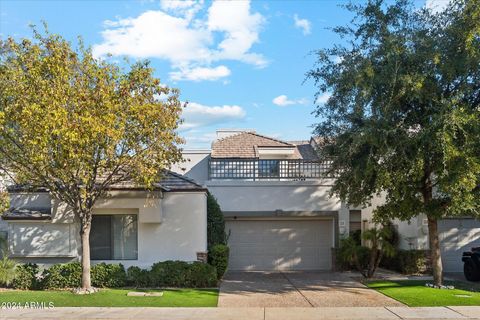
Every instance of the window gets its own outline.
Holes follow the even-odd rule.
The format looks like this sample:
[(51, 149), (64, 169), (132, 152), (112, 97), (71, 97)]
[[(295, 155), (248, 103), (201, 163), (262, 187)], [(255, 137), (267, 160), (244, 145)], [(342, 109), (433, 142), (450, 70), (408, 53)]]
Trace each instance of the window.
[(350, 210), (349, 213), (349, 225), (350, 233), (361, 231), (361, 210)]
[(259, 177), (269, 178), (272, 177), (279, 177), (280, 175), (280, 165), (279, 160), (259, 160), (258, 164), (259, 168), (258, 167)]
[(91, 260), (136, 260), (138, 257), (138, 249), (137, 236), (138, 230), (137, 215), (122, 215), (94, 215), (92, 218), (92, 223), (90, 239)]

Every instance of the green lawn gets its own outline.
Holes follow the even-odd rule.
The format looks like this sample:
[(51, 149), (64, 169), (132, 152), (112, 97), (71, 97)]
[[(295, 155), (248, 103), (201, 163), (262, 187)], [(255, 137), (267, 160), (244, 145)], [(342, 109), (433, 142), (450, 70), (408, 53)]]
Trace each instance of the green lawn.
[(385, 295), (397, 300), (411, 307), (438, 306), (476, 306), (480, 305), (480, 293), (468, 290), (462, 290), (458, 288), (466, 289), (467, 285), (460, 282), (446, 282), (447, 285), (454, 285), (456, 289), (451, 290), (445, 289), (436, 289), (425, 287), (425, 283), (430, 281), (406, 280), (400, 281), (376, 281), (368, 282), (367, 286), (380, 292)]
[(156, 290), (145, 290), (148, 292), (162, 291), (165, 293), (160, 297), (127, 297), (127, 293), (133, 291), (141, 291), (143, 290), (125, 289), (104, 289), (97, 293), (90, 295), (77, 295), (67, 291), (22, 291), (18, 290), (0, 291), (0, 307), (4, 302), (9, 302), (23, 305), (28, 302), (45, 303), (46, 306), (51, 301), (55, 307), (216, 307), (218, 298), (218, 289), (200, 289)]

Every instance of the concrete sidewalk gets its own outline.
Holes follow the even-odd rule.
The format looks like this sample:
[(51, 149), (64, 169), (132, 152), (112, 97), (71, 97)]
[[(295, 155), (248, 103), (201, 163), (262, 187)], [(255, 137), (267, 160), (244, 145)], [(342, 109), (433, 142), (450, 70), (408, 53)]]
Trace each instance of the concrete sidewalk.
[(124, 319), (147, 320), (168, 320), (229, 320), (285, 320), (289, 319), (302, 320), (361, 320), (436, 319), (442, 320), (449, 319), (475, 319), (480, 320), (480, 307), (475, 306), (471, 307), (428, 307), (420, 308), (398, 307), (341, 307), (333, 308), (329, 307), (321, 308), (190, 308), (100, 308), (94, 307), (39, 309), (0, 309), (0, 320), (13, 319), (25, 320), (42, 319), (55, 319), (70, 320), (91, 319), (120, 320)]

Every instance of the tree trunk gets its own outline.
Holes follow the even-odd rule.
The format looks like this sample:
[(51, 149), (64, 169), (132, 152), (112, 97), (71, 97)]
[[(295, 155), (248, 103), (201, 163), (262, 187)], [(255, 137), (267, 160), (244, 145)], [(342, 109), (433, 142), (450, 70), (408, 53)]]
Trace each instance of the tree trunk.
[(366, 271), (364, 270), (363, 269), (360, 263), (357, 253), (354, 253), (353, 256), (354, 263), (357, 269), (361, 274), (364, 278), (366, 278), (368, 277)]
[(376, 262), (378, 258), (379, 250), (375, 247), (374, 246), (371, 250), (370, 255), (370, 259), (367, 271), (367, 278), (371, 278), (375, 272), (376, 266)]
[(89, 222), (88, 225), (82, 225), (80, 233), (81, 237), (82, 247), (82, 255), (81, 259), (82, 269), (82, 290), (86, 290), (91, 288), (90, 262), (90, 250), (89, 239), (91, 226)]
[(443, 283), (443, 270), (438, 232), (438, 226), (437, 219), (433, 217), (428, 217), (428, 224), (429, 242), (431, 254), (431, 259), (433, 274), (434, 285), (441, 286)]

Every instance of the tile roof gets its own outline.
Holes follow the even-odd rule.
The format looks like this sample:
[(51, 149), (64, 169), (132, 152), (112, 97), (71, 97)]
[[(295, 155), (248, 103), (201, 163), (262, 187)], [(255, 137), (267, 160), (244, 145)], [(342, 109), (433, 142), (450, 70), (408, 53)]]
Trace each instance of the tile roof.
[(296, 141), (288, 142), (265, 136), (252, 132), (242, 132), (220, 139), (212, 143), (212, 147), (211, 158), (258, 158), (257, 148), (263, 147), (295, 148), (294, 153), (290, 158), (293, 159), (316, 160), (317, 158), (315, 150), (311, 146), (308, 141)]
[[(154, 184), (154, 189), (161, 190), (168, 192), (179, 191), (202, 191), (206, 190), (204, 187), (196, 183), (194, 180), (168, 170), (165, 170), (163, 175), (160, 181)], [(128, 180), (120, 183), (114, 184), (109, 187), (110, 190), (144, 190), (145, 187), (137, 184), (132, 180)], [(19, 192), (23, 191), (30, 192), (48, 192), (47, 188), (39, 187), (35, 188), (31, 186), (27, 185), (20, 185), (11, 185), (6, 189), (10, 192)]]
[(291, 143), (296, 145), (298, 152), (300, 155), (301, 159), (306, 160), (314, 161), (319, 160), (319, 159), (318, 155), (316, 151), (312, 146), (309, 141), (288, 141)]
[[(206, 189), (192, 180), (179, 174), (166, 170), (160, 182), (154, 185), (154, 189), (160, 189), (166, 192), (195, 191), (206, 191)], [(4, 212), (1, 216), (3, 220), (51, 220), (51, 208), (10, 208), (8, 211)], [(110, 186), (110, 190), (143, 190), (144, 188), (133, 183), (133, 181), (128, 181)], [(13, 192), (17, 191), (38, 192), (48, 192), (48, 190), (44, 188), (32, 188), (31, 186), (23, 185), (13, 185), (8, 188), (8, 191)]]
[(162, 188), (166, 191), (184, 191), (207, 190), (192, 179), (176, 173), (169, 171), (164, 176), (159, 184), (161, 188)]
[(213, 142), (211, 156), (214, 158), (254, 158), (259, 157), (255, 149), (260, 146), (271, 147), (293, 147), (293, 145), (289, 143), (257, 134), (252, 132), (242, 132), (223, 138)]

